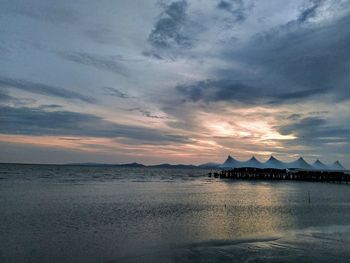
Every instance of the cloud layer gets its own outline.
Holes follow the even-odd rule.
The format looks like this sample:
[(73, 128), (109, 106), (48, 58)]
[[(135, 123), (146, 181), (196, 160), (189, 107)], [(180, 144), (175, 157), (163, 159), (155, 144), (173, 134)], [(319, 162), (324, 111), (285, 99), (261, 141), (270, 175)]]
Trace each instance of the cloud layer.
[[(49, 148), (54, 163), (54, 149), (60, 152), (75, 153), (76, 160), (93, 161), (95, 157), (109, 159), (154, 162), (197, 163), (223, 160), (229, 152), (243, 159), (255, 153), (260, 159), (272, 154), (287, 161), (302, 153), (311, 160), (317, 158), (329, 163), (339, 158), (349, 168), (350, 94), (350, 3), (346, 0), (295, 0), (286, 2), (278, 0), (264, 1), (221, 0), (209, 1), (193, 0), (111, 1), (87, 1), (83, 3), (64, 0), (54, 3), (38, 0), (32, 1), (30, 5), (18, 0), (1, 2), (0, 10), (0, 32), (0, 66), (2, 70), (0, 78), (0, 142), (13, 154), (21, 149), (32, 160), (47, 162), (49, 157), (40, 153), (40, 147)], [(15, 159), (7, 154), (0, 156), (0, 161)], [(35, 149), (32, 156), (28, 143)], [(63, 149), (62, 141), (70, 146)]]
[(97, 100), (94, 98), (80, 94), (74, 91), (69, 90), (53, 86), (40, 83), (37, 83), (25, 80), (12, 78), (0, 77), (0, 89), (17, 89), (28, 92), (42, 95), (49, 96), (57, 97), (70, 100), (73, 99), (77, 99), (89, 103), (93, 103)]
[(139, 141), (145, 143), (149, 142), (152, 143), (167, 144), (171, 143), (186, 142), (186, 138), (181, 136), (168, 134), (164, 132), (155, 129), (139, 126), (123, 125), (110, 122), (94, 115), (67, 111), (47, 110), (47, 107), (42, 108), (29, 108), (23, 107), (17, 108), (4, 106), (0, 108), (2, 113), (0, 129), (0, 133), (7, 134), (36, 135), (34, 136), (46, 135), (88, 137), (121, 138), (125, 138)]

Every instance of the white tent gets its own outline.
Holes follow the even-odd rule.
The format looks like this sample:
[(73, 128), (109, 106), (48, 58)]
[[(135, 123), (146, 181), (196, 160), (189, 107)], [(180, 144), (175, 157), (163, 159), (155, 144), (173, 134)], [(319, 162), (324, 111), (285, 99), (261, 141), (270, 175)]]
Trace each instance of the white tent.
[(319, 160), (316, 160), (312, 165), (313, 168), (317, 170), (329, 170), (330, 168)]
[(303, 157), (300, 157), (300, 158), (292, 162), (286, 164), (286, 167), (290, 169), (304, 169), (311, 170), (314, 168), (304, 160)]
[(286, 163), (283, 162), (277, 159), (273, 156), (271, 155), (269, 159), (264, 163), (263, 162), (263, 167), (266, 168), (281, 169), (285, 169), (286, 167)]
[(242, 162), (239, 161), (229, 155), (224, 163), (219, 166), (221, 168), (238, 168), (242, 167)]
[(266, 162), (262, 163), (253, 156), (253, 157), (246, 161), (239, 161), (229, 155), (224, 163), (219, 166), (221, 168), (261, 168), (284, 169), (294, 169), (317, 170), (325, 170), (344, 171), (346, 170), (342, 164), (338, 160), (331, 165), (326, 165), (319, 160), (317, 160), (311, 165), (308, 163), (301, 157), (294, 161), (289, 163), (284, 162), (279, 160), (271, 155), (269, 159)]
[(255, 168), (263, 168), (263, 167), (262, 163), (257, 160), (254, 156), (248, 160), (246, 161), (239, 161), (229, 155), (224, 163), (219, 166), (221, 168), (240, 168), (244, 167)]
[(255, 156), (252, 157), (248, 160), (242, 163), (243, 166), (242, 167), (258, 168), (263, 168), (263, 167), (262, 163), (255, 158)]
[(329, 168), (332, 170), (342, 171), (346, 170), (344, 166), (338, 161), (334, 162), (333, 164), (329, 165)]

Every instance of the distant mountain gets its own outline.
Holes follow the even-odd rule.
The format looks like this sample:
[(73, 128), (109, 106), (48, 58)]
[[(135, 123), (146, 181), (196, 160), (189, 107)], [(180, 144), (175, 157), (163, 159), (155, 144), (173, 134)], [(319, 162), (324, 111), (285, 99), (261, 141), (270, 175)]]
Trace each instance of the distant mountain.
[(176, 164), (168, 164), (168, 163), (153, 165), (146, 165), (135, 162), (130, 163), (118, 164), (110, 164), (96, 163), (90, 162), (88, 163), (76, 163), (66, 164), (64, 165), (77, 166), (104, 166), (121, 167), (140, 168), (146, 167), (155, 168), (174, 168), (178, 169), (201, 168), (208, 168), (194, 165)]
[(146, 167), (157, 168), (169, 168), (184, 169), (193, 168), (197, 168), (197, 166), (193, 165), (177, 164), (170, 164), (166, 163), (164, 164), (154, 165), (150, 165)]
[(86, 163), (71, 163), (65, 164), (63, 165), (74, 166), (86, 166), (99, 167), (103, 166), (104, 167), (139, 167), (145, 167), (145, 165), (134, 162), (133, 163), (117, 164), (98, 163), (91, 162), (88, 162)]
[(207, 169), (212, 169), (219, 168), (220, 164), (218, 163), (208, 162), (210, 163), (207, 163), (201, 164), (196, 167), (200, 168)]
[(131, 163), (117, 164), (110, 164), (92, 163), (88, 163), (72, 164), (69, 165), (73, 165), (92, 166), (106, 166), (121, 167), (140, 168), (146, 167), (155, 168), (176, 168), (180, 169), (191, 168), (195, 168), (199, 167), (194, 165), (176, 164), (168, 164), (168, 163), (153, 165), (146, 165), (135, 162)]
[(99, 163), (91, 162), (88, 162), (84, 163), (68, 163), (63, 165), (74, 166), (95, 166), (93, 167), (100, 166), (115, 166), (112, 164)]
[(212, 162), (210, 162), (198, 165), (176, 164), (171, 164), (167, 163), (154, 165), (146, 165), (134, 162), (130, 163), (118, 164), (107, 164), (90, 162), (86, 163), (77, 163), (67, 164), (65, 165), (78, 166), (105, 166), (120, 167), (141, 168), (148, 167), (152, 168), (177, 169), (221, 169), (244, 168), (244, 167), (251, 168), (263, 168), (286, 169), (294, 169), (317, 170), (327, 170), (344, 171), (347, 169), (338, 161), (337, 161), (330, 165), (326, 165), (319, 160), (317, 160), (311, 165), (305, 161), (302, 157), (294, 161), (289, 163), (283, 162), (271, 155), (269, 159), (266, 162), (262, 163), (253, 156), (249, 160), (245, 161), (239, 161), (229, 155), (224, 163), (220, 164)]
[(144, 165), (139, 163), (133, 162), (133, 163), (117, 164), (116, 164), (112, 166), (123, 167), (133, 167), (138, 168), (147, 167)]

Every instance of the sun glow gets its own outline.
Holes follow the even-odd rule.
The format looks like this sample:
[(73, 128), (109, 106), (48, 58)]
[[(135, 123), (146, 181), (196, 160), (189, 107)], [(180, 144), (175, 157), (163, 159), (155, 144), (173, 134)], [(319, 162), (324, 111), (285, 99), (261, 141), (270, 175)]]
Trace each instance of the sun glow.
[(257, 120), (248, 120), (250, 121), (242, 120), (237, 120), (239, 121), (229, 123), (224, 121), (218, 122), (208, 123), (207, 126), (210, 132), (213, 136), (228, 137), (244, 138), (248, 138), (256, 140), (266, 141), (271, 140), (292, 140), (298, 138), (291, 134), (289, 135), (282, 135), (272, 127), (272, 125), (265, 121)]

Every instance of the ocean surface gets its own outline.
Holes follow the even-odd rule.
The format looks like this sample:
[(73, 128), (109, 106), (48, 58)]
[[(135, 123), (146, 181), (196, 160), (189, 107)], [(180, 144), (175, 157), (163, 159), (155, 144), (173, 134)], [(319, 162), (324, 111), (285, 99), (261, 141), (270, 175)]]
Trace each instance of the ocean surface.
[(0, 165), (0, 262), (184, 262), (350, 262), (350, 185), (300, 182), (238, 181), (223, 180), (207, 177), (207, 170), (189, 169), (183, 170), (167, 169), (98, 167), (24, 165)]

